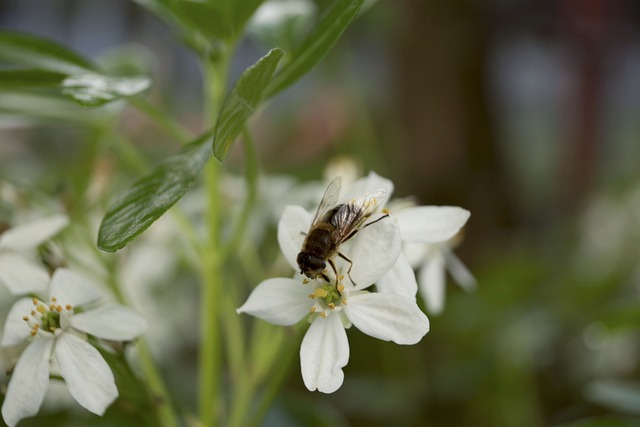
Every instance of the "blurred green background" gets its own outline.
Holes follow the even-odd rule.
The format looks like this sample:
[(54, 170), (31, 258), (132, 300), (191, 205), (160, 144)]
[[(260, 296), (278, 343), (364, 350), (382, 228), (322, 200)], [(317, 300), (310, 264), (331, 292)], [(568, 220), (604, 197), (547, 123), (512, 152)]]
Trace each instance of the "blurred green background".
[[(333, 395), (309, 394), (301, 382), (296, 357), (288, 382), (265, 421), (268, 426), (407, 426), (640, 426), (640, 304), (640, 3), (632, 0), (492, 1), (452, 0), (397, 0), (375, 2), (349, 29), (333, 51), (314, 72), (270, 103), (252, 122), (263, 174), (291, 174), (302, 180), (320, 179), (327, 163), (338, 156), (349, 156), (366, 172), (371, 169), (395, 181), (397, 197), (415, 195), (421, 204), (462, 206), (473, 213), (457, 253), (478, 279), (478, 290), (468, 295), (449, 280), (445, 312), (431, 317), (431, 331), (417, 346), (405, 347), (372, 339), (350, 329), (351, 355), (343, 387)], [(51, 195), (65, 203), (80, 204), (91, 180), (105, 172), (111, 194), (118, 194), (143, 172), (135, 161), (115, 154), (121, 132), (155, 164), (177, 150), (179, 145), (132, 107), (113, 119), (105, 109), (75, 111), (42, 104), (37, 119), (24, 119), (0, 99), (0, 179)], [(121, 0), (3, 0), (0, 4), (0, 26), (49, 37), (95, 59), (116, 64), (121, 56), (151, 71), (154, 83), (147, 97), (196, 133), (201, 131), (202, 87), (195, 56), (174, 38), (170, 29), (135, 3)], [(242, 42), (234, 69), (238, 74), (267, 48), (251, 36)], [(224, 165), (231, 173), (243, 169), (240, 143)], [(93, 120), (103, 123), (100, 132), (85, 124)], [(166, 367), (171, 382), (181, 378)], [(106, 139), (110, 144), (86, 143)]]

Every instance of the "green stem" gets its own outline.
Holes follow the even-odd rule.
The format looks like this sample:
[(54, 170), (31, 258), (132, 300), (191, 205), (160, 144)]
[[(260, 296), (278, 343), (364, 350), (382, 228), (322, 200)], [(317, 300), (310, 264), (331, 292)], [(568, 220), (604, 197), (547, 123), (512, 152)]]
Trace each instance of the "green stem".
[(222, 359), (220, 349), (220, 328), (219, 324), (220, 314), (219, 294), (221, 286), (221, 266), (218, 249), (219, 239), (218, 183), (219, 165), (215, 162), (209, 162), (205, 169), (205, 186), (208, 194), (207, 215), (207, 221), (209, 228), (208, 244), (202, 252), (202, 273), (203, 277), (201, 313), (201, 341), (199, 367), (200, 372), (199, 407), (201, 426), (208, 427), (215, 425), (220, 404), (219, 397), (221, 381)]
[(191, 140), (192, 138), (191, 134), (164, 111), (159, 108), (144, 98), (139, 96), (137, 96), (129, 99), (130, 104), (145, 114), (156, 124), (181, 143), (184, 144)]
[[(222, 305), (220, 301), (222, 282), (222, 266), (220, 248), (220, 205), (219, 182), (220, 166), (216, 160), (209, 162), (205, 168), (205, 187), (207, 196), (206, 221), (208, 228), (208, 236), (205, 247), (201, 252), (202, 283), (201, 314), (201, 341), (199, 359), (199, 406), (200, 424), (204, 427), (214, 426), (220, 418), (219, 413), (222, 406), (220, 395), (222, 368), (220, 322)], [(207, 128), (212, 127), (215, 123), (225, 95), (230, 61), (233, 51), (232, 46), (228, 46), (213, 59), (206, 56), (203, 58), (205, 94), (205, 123)]]
[(250, 132), (245, 124), (243, 131), (243, 142), (245, 150), (245, 162), (246, 196), (242, 210), (234, 228), (232, 235), (223, 249), (222, 255), (223, 259), (227, 259), (231, 254), (237, 250), (242, 240), (248, 221), (251, 212), (254, 207), (257, 198), (259, 163), (254, 141)]

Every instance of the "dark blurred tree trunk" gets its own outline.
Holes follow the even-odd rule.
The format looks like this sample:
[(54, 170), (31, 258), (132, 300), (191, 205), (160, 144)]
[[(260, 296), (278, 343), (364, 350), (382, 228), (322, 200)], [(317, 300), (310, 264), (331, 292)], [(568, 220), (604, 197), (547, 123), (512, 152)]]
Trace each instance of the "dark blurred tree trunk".
[(513, 212), (508, 194), (507, 181), (500, 159), (487, 108), (485, 65), (489, 35), (488, 26), (479, 3), (466, 0), (406, 0), (404, 4), (406, 9), (405, 26), (398, 47), (396, 60), (399, 109), (407, 144), (404, 164), (406, 193), (417, 194), (422, 204), (450, 204), (463, 206), (473, 212), (468, 234), (470, 244), (513, 224)]

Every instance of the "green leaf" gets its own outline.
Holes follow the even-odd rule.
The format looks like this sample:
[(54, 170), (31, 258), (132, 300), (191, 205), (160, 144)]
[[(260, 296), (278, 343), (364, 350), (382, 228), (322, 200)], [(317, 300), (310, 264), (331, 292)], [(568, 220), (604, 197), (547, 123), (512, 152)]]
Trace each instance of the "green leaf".
[(93, 65), (85, 59), (67, 48), (47, 39), (31, 35), (13, 32), (2, 31), (0, 34), (0, 62), (32, 68), (37, 68), (67, 74), (72, 74), (80, 72), (86, 72), (94, 69)]
[(145, 90), (150, 86), (150, 82), (149, 78), (140, 76), (126, 76), (122, 77), (108, 76), (96, 73), (85, 73), (83, 74), (78, 74), (67, 77), (62, 83), (62, 93), (70, 97), (83, 106), (89, 106), (93, 107), (102, 105), (120, 98), (135, 95)]
[(29, 90), (25, 89), (2, 90), (0, 94), (0, 116), (21, 121), (35, 119), (57, 123), (61, 121), (80, 124), (94, 125), (104, 121), (107, 118), (104, 113), (98, 114), (94, 114), (93, 110), (89, 110), (78, 105), (77, 103), (71, 102), (65, 97), (58, 93)]
[(11, 69), (0, 70), (0, 89), (9, 88), (29, 87), (40, 86), (57, 86), (65, 77), (65, 75), (60, 73), (46, 70), (28, 69), (17, 70)]
[(211, 150), (208, 143), (212, 133), (208, 132), (193, 142), (187, 145), (180, 154), (176, 155), (157, 167), (153, 171), (136, 182), (132, 187), (110, 206), (101, 223), (98, 235), (98, 247), (102, 250), (111, 252), (121, 249), (142, 233), (182, 197), (194, 183), (199, 173), (211, 156)]
[(331, 49), (355, 17), (365, 0), (338, 0), (313, 31), (296, 50), (291, 53), (289, 61), (276, 75), (265, 90), (265, 96), (270, 97), (293, 84), (312, 69)]
[(203, 34), (208, 37), (225, 40), (233, 38), (235, 34), (229, 8), (227, 4), (218, 2), (207, 2), (188, 0), (179, 0), (178, 4), (180, 12), (190, 23), (190, 26), (194, 26)]
[(262, 94), (271, 79), (279, 61), (284, 54), (282, 50), (275, 48), (270, 51), (253, 65), (246, 69), (239, 79), (234, 88), (224, 101), (216, 123), (213, 146), (213, 150), (217, 159), (222, 161), (226, 155), (231, 145), (242, 129), (246, 121), (254, 111), (262, 99)]

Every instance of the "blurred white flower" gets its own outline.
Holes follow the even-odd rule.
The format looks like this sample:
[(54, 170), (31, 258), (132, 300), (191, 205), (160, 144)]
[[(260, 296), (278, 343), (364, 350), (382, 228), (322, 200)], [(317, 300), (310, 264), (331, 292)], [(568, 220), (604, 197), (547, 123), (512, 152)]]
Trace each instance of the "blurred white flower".
[(444, 242), (428, 244), (407, 242), (403, 245), (403, 250), (412, 267), (418, 272), (418, 285), (420, 295), (426, 305), (427, 311), (431, 314), (439, 314), (444, 310), (446, 281), (446, 270), (450, 273), (456, 283), (469, 292), (475, 290), (477, 283), (475, 278), (458, 257), (454, 254), (452, 249), (456, 246), (459, 239), (455, 237)]
[(55, 215), (11, 228), (0, 235), (0, 280), (13, 294), (20, 295), (45, 290), (49, 280), (49, 275), (44, 267), (36, 262), (35, 249), (40, 245), (52, 237), (68, 224), (68, 218), (64, 215)]
[(48, 388), (50, 372), (53, 365), (57, 367), (71, 394), (78, 403), (93, 413), (101, 415), (118, 395), (112, 372), (96, 348), (85, 341), (86, 334), (111, 341), (130, 341), (144, 332), (147, 327), (146, 319), (131, 309), (115, 304), (110, 304), (94, 308), (86, 306), (99, 300), (100, 295), (90, 282), (70, 270), (62, 268), (55, 271), (51, 281), (48, 301), (42, 301), (37, 298), (22, 298), (13, 305), (6, 320), (1, 345), (6, 347), (20, 345), (26, 340), (30, 341), (18, 360), (10, 380), (2, 409), (3, 418), (9, 426), (13, 426), (26, 417), (33, 416), (38, 412)]
[(249, 32), (257, 37), (266, 44), (270, 46), (280, 46), (286, 50), (290, 50), (292, 44), (299, 39), (310, 26), (317, 11), (317, 6), (312, 0), (270, 0), (264, 2), (254, 13), (248, 25)]
[[(274, 278), (263, 281), (256, 287), (238, 313), (247, 313), (278, 325), (293, 325), (309, 314), (310, 327), (306, 333), (301, 346), (300, 359), (303, 379), (307, 389), (330, 393), (336, 391), (342, 384), (344, 377), (342, 369), (348, 363), (349, 349), (345, 328), (349, 328), (352, 324), (365, 333), (376, 338), (401, 344), (415, 344), (429, 331), (429, 321), (416, 304), (415, 297), (386, 293), (374, 293), (364, 290), (374, 283), (394, 265), (400, 253), (401, 242), (397, 223), (393, 220), (383, 220), (370, 227), (362, 228), (355, 237), (342, 245), (340, 249), (352, 262), (350, 277), (345, 279), (344, 273), (351, 265), (341, 258), (335, 258), (338, 278), (328, 269), (329, 283), (321, 279), (310, 280), (298, 274), (293, 278)], [(311, 225), (312, 215), (300, 206), (287, 206), (278, 226), (278, 240), (286, 259), (294, 270), (299, 270), (296, 258), (303, 244), (304, 234)]]

